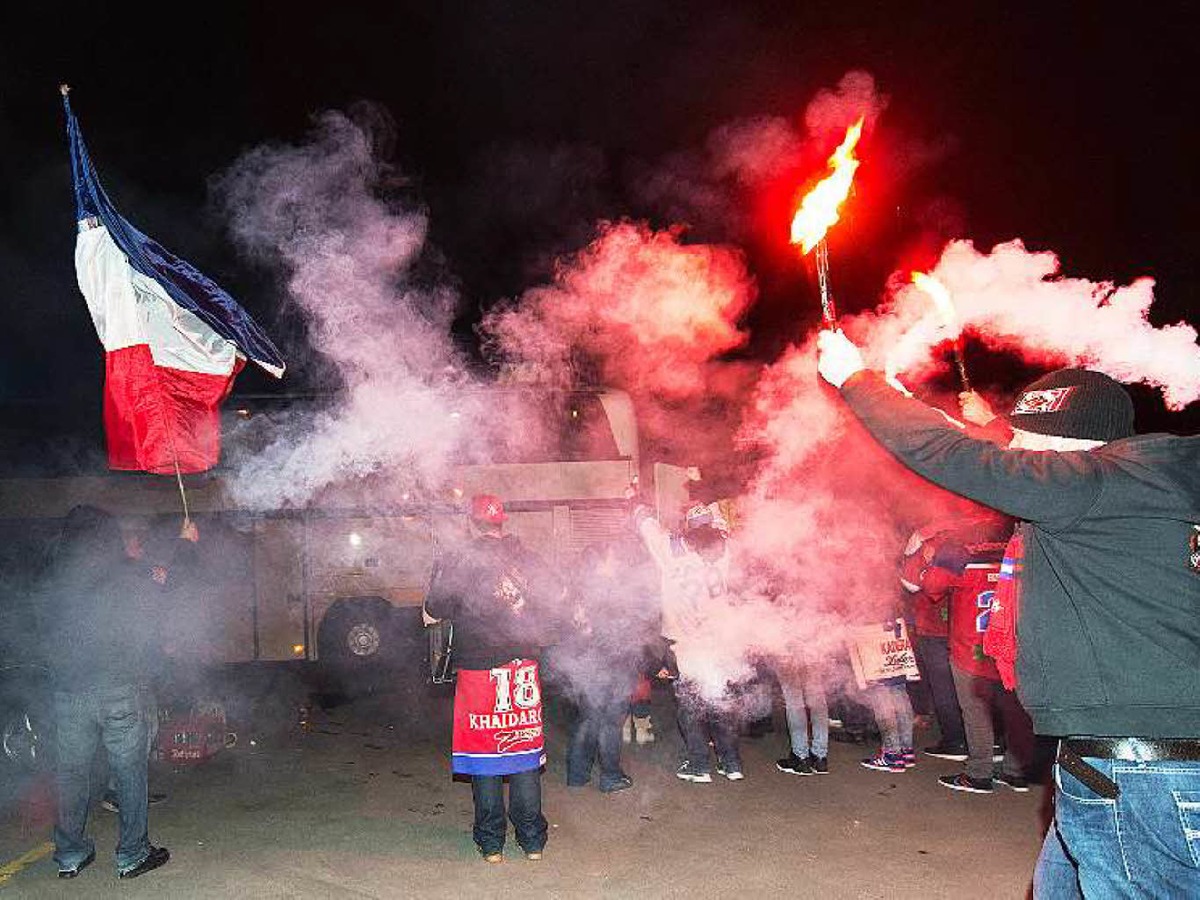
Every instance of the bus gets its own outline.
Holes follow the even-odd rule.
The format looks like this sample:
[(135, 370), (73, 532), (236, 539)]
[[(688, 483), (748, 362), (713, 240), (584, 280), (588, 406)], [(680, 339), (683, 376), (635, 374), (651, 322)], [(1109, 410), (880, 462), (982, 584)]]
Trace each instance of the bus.
[[(344, 689), (402, 668), (425, 673), (436, 667), (437, 641), (430, 642), (423, 606), (440, 546), (462, 534), (471, 496), (481, 492), (502, 497), (509, 515), (506, 528), (553, 566), (565, 567), (587, 545), (617, 538), (629, 531), (627, 489), (635, 481), (668, 527), (679, 523), (687, 495), (688, 469), (641, 459), (634, 405), (626, 393), (608, 389), (553, 390), (526, 386), (483, 387), (467, 406), (504, 420), (510, 433), (541, 437), (464, 449), (445, 485), (386, 504), (363, 499), (381, 495), (362, 488), (325, 492), (319, 502), (302, 508), (259, 509), (238, 504), (227, 487), (234, 473), (222, 467), (184, 478), (189, 512), (202, 537), (195, 549), (198, 560), (186, 591), (167, 594), (174, 630), (185, 636), (179, 653), (206, 664), (297, 661), (317, 664)], [(172, 476), (112, 472), (63, 476), (34, 475), (0, 479), (0, 565), (11, 567), (1, 603), (11, 614), (23, 584), (12, 572), (38, 558), (72, 506), (84, 503), (106, 508), (161, 535), (177, 529), (181, 520), (180, 488)], [(272, 400), (236, 397), (227, 413), (226, 448), (258, 417), (270, 418)]]

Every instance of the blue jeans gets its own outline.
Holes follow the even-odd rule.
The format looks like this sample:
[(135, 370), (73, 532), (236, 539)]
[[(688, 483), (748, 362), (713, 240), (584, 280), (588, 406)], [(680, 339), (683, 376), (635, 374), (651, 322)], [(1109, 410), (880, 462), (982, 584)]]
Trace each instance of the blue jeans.
[(1044, 842), (1034, 875), (1034, 897), (1038, 900), (1091, 897), (1200, 897), (1200, 762), (1164, 762), (1142, 763), (1086, 758), (1086, 762), (1113, 780), (1121, 790), (1118, 799), (1107, 799), (1098, 795), (1056, 764), (1055, 817)]
[[(507, 776), (509, 783), (509, 799), (508, 816), (513, 824), (518, 844), (526, 852), (542, 851), (547, 839), (548, 824), (541, 810), (541, 774), (539, 768), (527, 771)], [(473, 837), (481, 852), (487, 854), (500, 852), (504, 846), (507, 828), (504, 795), (504, 776), (471, 776), (474, 805), (474, 818)]]
[(625, 776), (621, 768), (621, 727), (628, 705), (628, 691), (623, 683), (614, 691), (604, 691), (597, 686), (598, 696), (585, 696), (579, 701), (578, 715), (568, 743), (567, 752), (567, 785), (582, 786), (590, 781), (593, 764), (598, 762), (600, 773), (600, 789), (608, 789)]
[(825, 690), (819, 670), (812, 667), (782, 667), (777, 674), (784, 701), (792, 753), (802, 759), (810, 754), (824, 759), (828, 754), (829, 728), (829, 716)]
[(704, 698), (697, 688), (683, 677), (675, 682), (678, 724), (685, 743), (687, 757), (690, 767), (700, 772), (710, 772), (709, 742), (710, 738), (717, 757), (718, 764), (723, 767), (730, 767), (740, 771), (742, 767), (737, 739), (737, 733), (732, 721), (732, 715)]
[(119, 807), (119, 836), (115, 857), (118, 874), (137, 867), (149, 855), (147, 781), (150, 701), (146, 690), (133, 684), (75, 692), (55, 691), (54, 716), (56, 729), (58, 801), (54, 858), (60, 870), (73, 870), (94, 853), (94, 843), (85, 834), (91, 796), (91, 772), (98, 744), (103, 744), (115, 779)]
[(899, 682), (895, 684), (881, 683), (870, 683), (866, 692), (870, 701), (881, 736), (882, 750), (888, 753), (897, 753), (913, 747), (914, 717), (905, 682)]

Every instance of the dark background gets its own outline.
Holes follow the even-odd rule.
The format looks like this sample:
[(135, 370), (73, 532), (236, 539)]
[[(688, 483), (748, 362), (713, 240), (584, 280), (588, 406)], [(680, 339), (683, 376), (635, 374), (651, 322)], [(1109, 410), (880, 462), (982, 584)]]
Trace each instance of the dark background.
[[(244, 6), (237, 13), (198, 3), (173, 6), (170, 18), (135, 16), (110, 5), (7, 4), (0, 16), (0, 306), (0, 392), (6, 431), (34, 423), (100, 444), (101, 351), (73, 278), (73, 204), (58, 84), (65, 80), (108, 194), (128, 219), (228, 288), (276, 339), (292, 367), (282, 385), (248, 369), (234, 387), (243, 393), (321, 390), (303, 330), (271, 276), (240, 259), (208, 197), (208, 179), (258, 143), (301, 141), (314, 114), (371, 101), (395, 123), (390, 158), (404, 175), (405, 199), (427, 206), (441, 271), (452, 273), (463, 302), (456, 330), (469, 352), (479, 310), (544, 278), (555, 255), (586, 243), (596, 218), (635, 215), (670, 224), (628, 190), (638, 171), (701, 144), (712, 129), (738, 118), (773, 114), (800, 122), (807, 102), (851, 69), (867, 70), (890, 100), (834, 250), (836, 288), (847, 310), (874, 305), (888, 273), (904, 260), (927, 256), (947, 237), (969, 237), (982, 249), (1015, 237), (1061, 255), (1067, 274), (1121, 282), (1146, 273), (1158, 281), (1155, 323), (1200, 319), (1192, 303), (1198, 204), (1192, 166), (1199, 157), (1193, 39), (1185, 4), (1143, 4), (1109, 16), (1074, 4), (722, 3), (709, 0), (572, 3), (472, 2), (398, 3)], [(710, 223), (693, 223), (695, 239), (736, 239), (745, 249), (761, 294), (746, 323), (753, 334), (746, 355), (767, 361), (816, 318), (816, 299), (784, 237), (789, 212), (768, 196), (744, 198), (755, 222), (735, 236)], [(1197, 431), (1196, 413), (1167, 415), (1147, 392), (1137, 393), (1140, 427)], [(980, 385), (1010, 390), (1026, 374), (969, 346)], [(931, 163), (911, 170), (893, 162), (917, 147), (931, 150)]]

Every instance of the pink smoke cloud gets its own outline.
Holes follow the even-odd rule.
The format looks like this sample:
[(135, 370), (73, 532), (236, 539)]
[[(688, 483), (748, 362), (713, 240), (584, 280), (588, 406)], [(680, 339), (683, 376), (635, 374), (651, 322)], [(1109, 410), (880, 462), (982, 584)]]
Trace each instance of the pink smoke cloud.
[(706, 362), (743, 344), (748, 337), (736, 324), (754, 297), (754, 286), (740, 252), (728, 247), (683, 244), (679, 231), (654, 231), (643, 223), (602, 223), (597, 239), (574, 257), (560, 261), (554, 283), (529, 290), (518, 302), (488, 314), (482, 326), (492, 352), (501, 359), (535, 370), (542, 381), (559, 382), (571, 380), (582, 356), (603, 382), (642, 394), (652, 393), (679, 400), (704, 390)]

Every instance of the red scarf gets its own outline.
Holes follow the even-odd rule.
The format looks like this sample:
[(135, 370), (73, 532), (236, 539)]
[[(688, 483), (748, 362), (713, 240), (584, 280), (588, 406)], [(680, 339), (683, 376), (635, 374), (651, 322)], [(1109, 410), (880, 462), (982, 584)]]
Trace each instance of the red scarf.
[(1017, 625), (1020, 606), (1020, 577), (1023, 567), (1024, 548), (1022, 531), (1017, 529), (1007, 544), (987, 627), (983, 637), (983, 648), (985, 653), (994, 659), (1004, 687), (1009, 690), (1015, 689), (1017, 682), (1015, 667), (1018, 653)]

